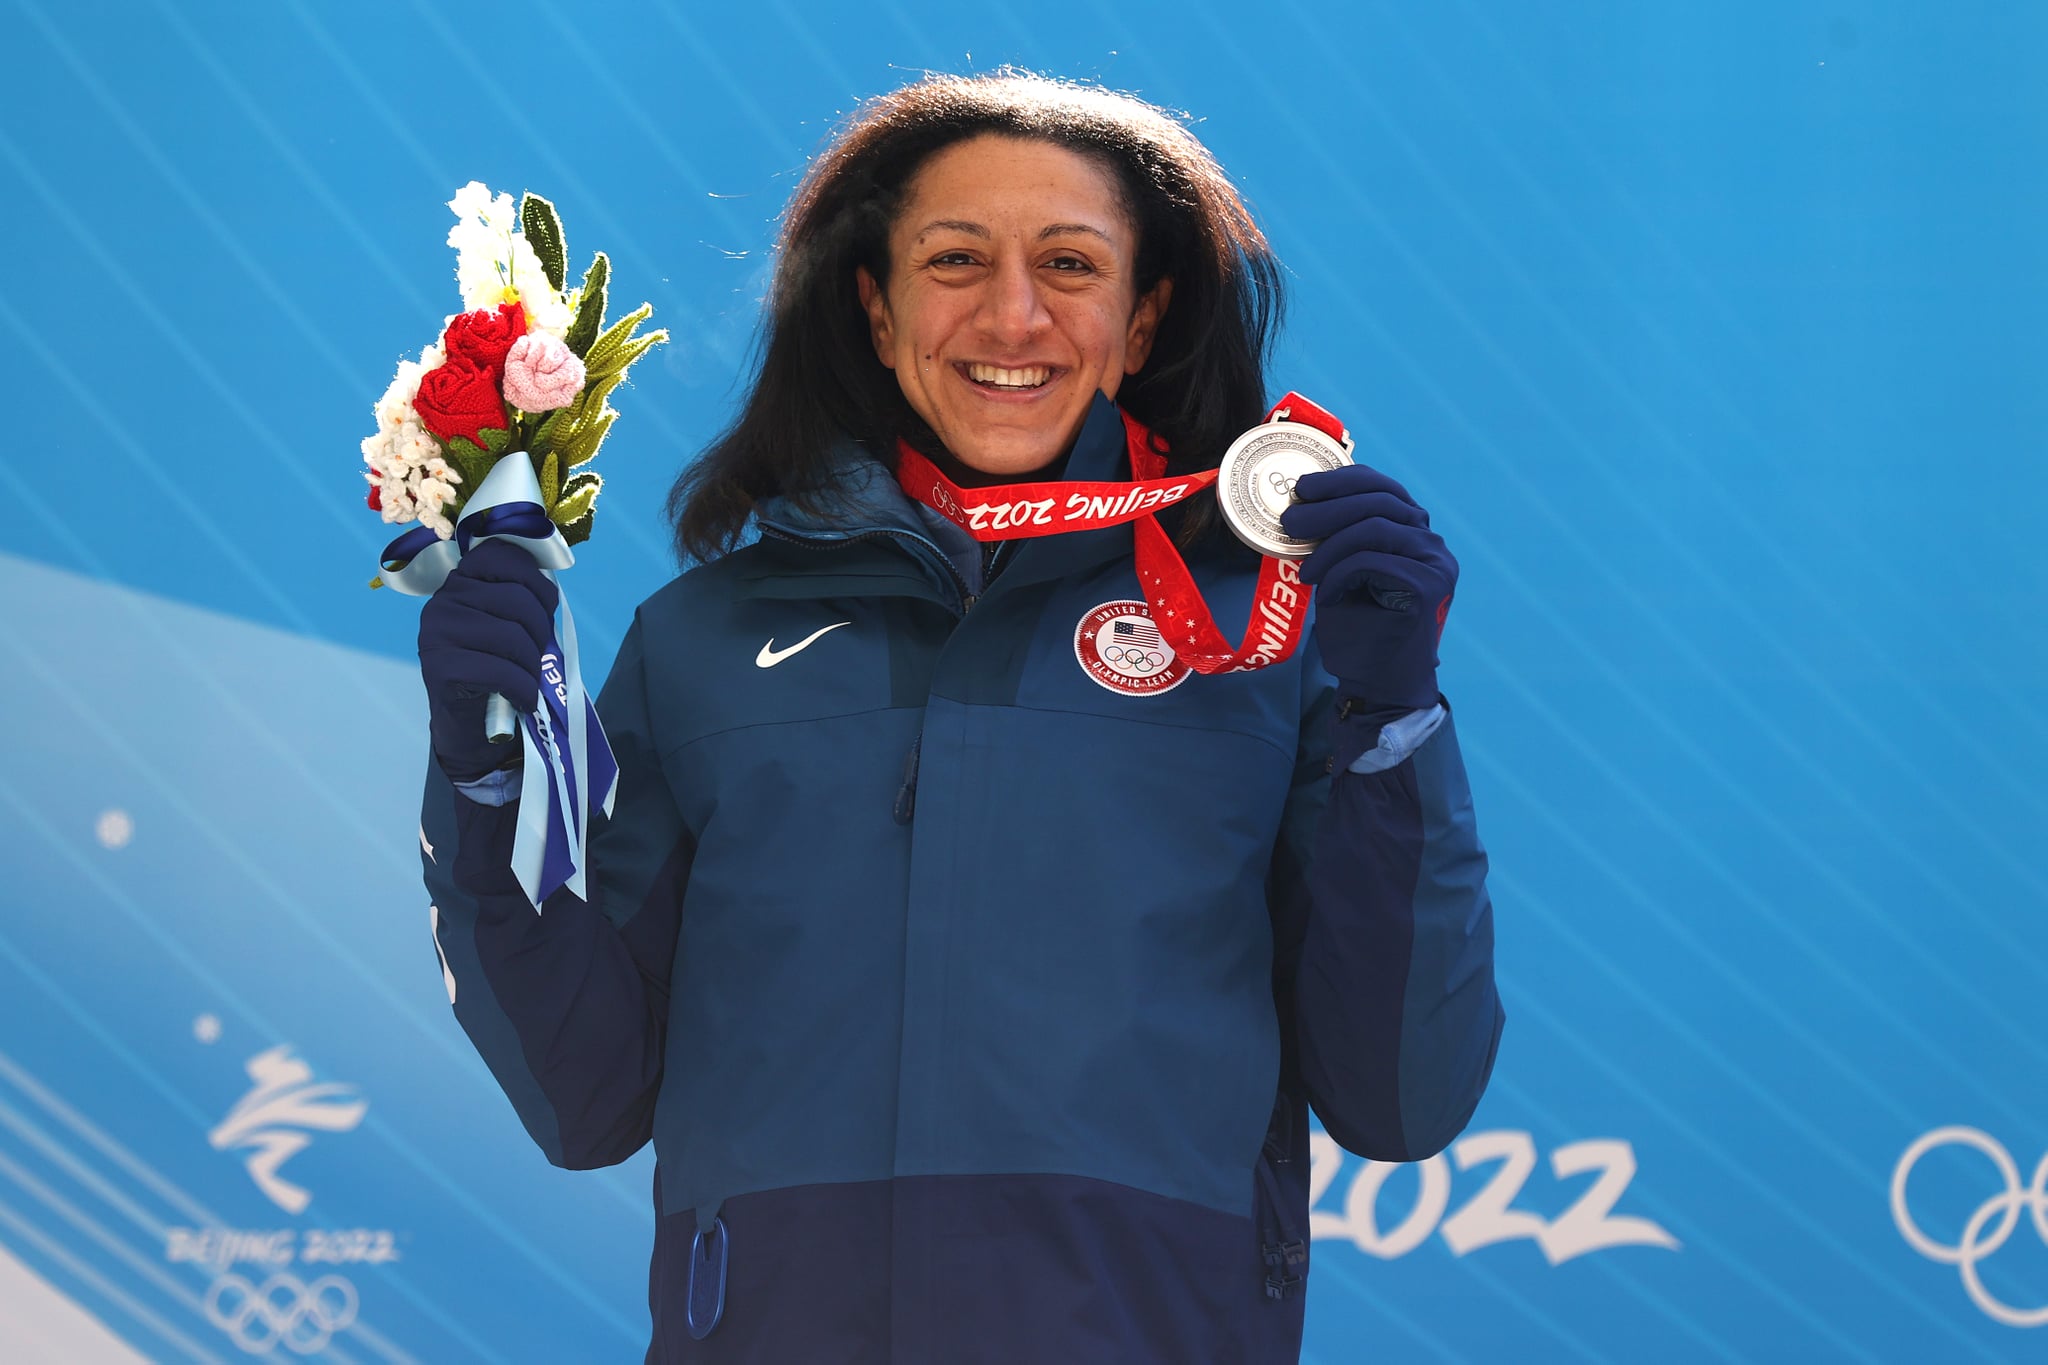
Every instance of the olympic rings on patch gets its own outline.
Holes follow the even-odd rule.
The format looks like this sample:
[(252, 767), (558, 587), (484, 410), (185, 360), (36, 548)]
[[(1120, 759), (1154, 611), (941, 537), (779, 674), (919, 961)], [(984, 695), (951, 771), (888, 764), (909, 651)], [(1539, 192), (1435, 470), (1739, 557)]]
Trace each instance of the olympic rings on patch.
[(1155, 649), (1142, 649), (1136, 645), (1103, 645), (1102, 656), (1109, 663), (1120, 663), (1135, 673), (1156, 673), (1165, 666), (1165, 656)]
[(1101, 654), (1105, 661), (1114, 664), (1123, 664), (1133, 671), (1153, 672), (1165, 666), (1166, 660), (1162, 653), (1136, 646), (1107, 645), (1102, 647)]
[[(262, 1354), (280, 1342), (294, 1352), (305, 1356), (325, 1349), (335, 1334), (355, 1322), (359, 1306), (357, 1291), (349, 1280), (334, 1274), (323, 1275), (309, 1285), (285, 1271), (271, 1275), (259, 1289), (241, 1275), (231, 1272), (219, 1276), (209, 1288), (204, 1304), (207, 1317), (247, 1353)], [(310, 1321), (310, 1335), (299, 1330)]]
[[(1969, 1297), (1987, 1316), (2012, 1327), (2048, 1326), (2048, 1304), (2034, 1309), (2016, 1309), (1993, 1297), (1983, 1284), (1977, 1266), (2001, 1248), (2017, 1228), (2022, 1208), (2028, 1213), (2036, 1234), (2048, 1245), (2048, 1154), (2038, 1163), (2028, 1184), (2022, 1185), (2018, 1166), (2005, 1146), (1981, 1131), (1963, 1126), (1948, 1126), (1928, 1132), (1908, 1147), (1895, 1168), (1890, 1187), (1890, 1204), (1895, 1223), (1911, 1248), (1931, 1260), (1957, 1266)], [(1970, 1215), (1956, 1245), (1945, 1244), (1928, 1236), (1911, 1217), (1906, 1205), (1906, 1185), (1912, 1169), (1926, 1152), (1948, 1145), (1965, 1145), (1992, 1160), (2004, 1182), (2004, 1189), (1992, 1195)], [(1995, 1218), (1998, 1226), (1987, 1233), (1986, 1228)]]

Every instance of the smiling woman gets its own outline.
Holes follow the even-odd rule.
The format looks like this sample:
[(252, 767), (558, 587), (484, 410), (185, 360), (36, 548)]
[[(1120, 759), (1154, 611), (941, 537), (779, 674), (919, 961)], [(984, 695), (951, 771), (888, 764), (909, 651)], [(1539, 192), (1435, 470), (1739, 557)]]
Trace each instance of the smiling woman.
[[(508, 663), (537, 671), (554, 587), (516, 548), (477, 545), (421, 615), (437, 735), (421, 826), (454, 1010), (548, 1158), (565, 1168), (615, 1164), (652, 1140), (657, 1152), (650, 1362), (1278, 1365), (1298, 1357), (1308, 1261), (1309, 1109), (1351, 1151), (1394, 1162), (1432, 1155), (1462, 1130), (1487, 1081), (1500, 1032), (1485, 865), (1435, 654), (1457, 567), (1401, 485), (1343, 456), (1274, 494), (1289, 537), (1321, 543), (1298, 568), (1219, 534), (1206, 490), (1233, 437), (1315, 424), (1343, 452), (1342, 425), (1296, 396), (1268, 427), (1262, 358), (1279, 309), (1277, 265), (1231, 183), (1181, 124), (1134, 98), (1022, 74), (925, 79), (862, 106), (815, 161), (786, 213), (758, 371), (737, 420), (679, 480), (671, 499), (680, 557), (700, 560), (640, 606), (597, 705), (620, 766), (615, 810), (591, 816), (589, 901), (559, 890), (535, 917), (505, 866), (520, 803), (459, 707)], [(1240, 651), (1224, 643), (1211, 611), (1246, 626)]]

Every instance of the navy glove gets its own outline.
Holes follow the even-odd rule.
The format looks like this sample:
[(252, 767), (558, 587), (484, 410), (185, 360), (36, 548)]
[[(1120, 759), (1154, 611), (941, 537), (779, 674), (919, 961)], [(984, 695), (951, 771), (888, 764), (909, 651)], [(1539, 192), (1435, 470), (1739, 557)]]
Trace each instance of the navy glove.
[(1384, 721), (1437, 703), (1436, 648), (1457, 580), (1458, 566), (1422, 510), (1399, 483), (1368, 466), (1354, 465), (1302, 475), (1295, 488), (1296, 503), (1282, 512), (1281, 523), (1288, 536), (1322, 542), (1301, 565), (1301, 578), (1316, 589), (1316, 640), (1327, 670), (1339, 680), (1347, 712), (1365, 711)]
[(553, 636), (553, 617), (560, 591), (526, 550), (505, 540), (483, 541), (463, 556), (421, 610), (417, 647), (430, 710), (430, 735), (435, 757), (451, 782), (471, 781), (522, 759), (523, 744), (493, 744), (487, 739), (484, 715), (488, 695), (499, 692), (521, 713), (531, 712), (539, 701), (541, 658)]

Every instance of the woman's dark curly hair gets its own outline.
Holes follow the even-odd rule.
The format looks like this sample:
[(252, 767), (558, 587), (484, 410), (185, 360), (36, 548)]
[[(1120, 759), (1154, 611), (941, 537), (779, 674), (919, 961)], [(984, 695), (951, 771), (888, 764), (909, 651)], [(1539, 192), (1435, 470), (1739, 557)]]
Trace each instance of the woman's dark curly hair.
[(834, 481), (829, 449), (843, 432), (893, 468), (896, 436), (925, 434), (890, 371), (876, 357), (855, 281), (859, 265), (887, 284), (889, 231), (917, 171), (937, 151), (964, 138), (995, 134), (1048, 141), (1096, 159), (1113, 173), (1137, 233), (1136, 288), (1141, 295), (1165, 276), (1173, 279), (1173, 294), (1145, 366), (1120, 384), (1117, 402), (1167, 441), (1175, 470), (1212, 467), (1232, 439), (1265, 415), (1264, 363), (1284, 305), (1279, 265), (1243, 200), (1208, 150), (1180, 123), (1153, 105), (1117, 92), (1007, 69), (978, 77), (933, 75), (867, 101), (847, 119), (809, 169), (783, 215), (757, 373), (738, 417), (676, 481), (667, 503), (679, 555), (704, 562), (736, 547), (757, 502), (780, 493), (814, 509)]

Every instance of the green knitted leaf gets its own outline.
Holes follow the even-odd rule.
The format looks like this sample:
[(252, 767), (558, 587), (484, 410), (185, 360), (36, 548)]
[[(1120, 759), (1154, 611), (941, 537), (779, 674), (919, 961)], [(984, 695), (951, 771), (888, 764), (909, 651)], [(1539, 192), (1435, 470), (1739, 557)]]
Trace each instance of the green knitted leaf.
[(595, 456), (617, 414), (613, 409), (605, 408), (595, 419), (581, 426), (563, 449), (563, 467), (572, 469), (586, 463)]
[(573, 474), (563, 487), (563, 495), (550, 511), (550, 517), (559, 525), (564, 525), (589, 515), (603, 478), (599, 474), (587, 471)]
[(565, 246), (562, 226), (552, 202), (527, 191), (522, 198), (520, 214), (523, 233), (540, 261), (550, 286), (559, 292), (563, 287), (565, 276)]
[(560, 437), (570, 429), (570, 407), (564, 407), (541, 415), (536, 421), (532, 432), (523, 447), (533, 454), (544, 455), (554, 450)]
[(459, 491), (465, 499), (485, 477), (497, 458), (466, 438), (457, 436), (444, 443), (446, 457), (460, 475)]
[(511, 430), (503, 428), (486, 428), (479, 431), (483, 450), (493, 457), (503, 454), (511, 443)]
[(585, 390), (579, 395), (580, 411), (578, 425), (584, 425), (603, 411), (608, 397), (624, 377), (619, 372), (598, 377), (594, 382), (587, 382)]
[(607, 366), (609, 377), (623, 378), (626, 369), (650, 350), (668, 339), (666, 331), (658, 330), (644, 336), (632, 338), (623, 344), (611, 357)]
[(603, 328), (603, 318), (606, 306), (609, 259), (602, 251), (596, 253), (584, 277), (572, 322), (565, 339), (572, 352), (587, 360), (587, 353)]
[(603, 371), (611, 355), (624, 344), (639, 324), (652, 315), (652, 305), (644, 302), (637, 309), (614, 322), (592, 343), (589, 353), (584, 356), (587, 370)]
[(558, 455), (551, 452), (540, 460), (537, 472), (544, 507), (553, 507), (558, 498), (560, 489), (560, 477), (561, 463)]
[(590, 537), (594, 516), (593, 512), (586, 512), (580, 517), (561, 526), (561, 532), (566, 543), (572, 547), (582, 543)]

